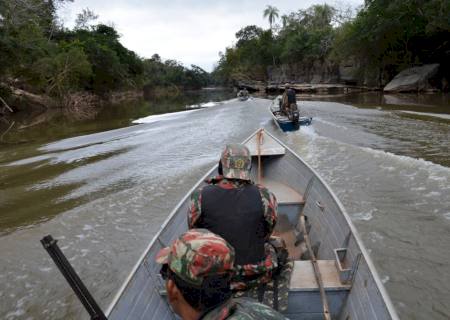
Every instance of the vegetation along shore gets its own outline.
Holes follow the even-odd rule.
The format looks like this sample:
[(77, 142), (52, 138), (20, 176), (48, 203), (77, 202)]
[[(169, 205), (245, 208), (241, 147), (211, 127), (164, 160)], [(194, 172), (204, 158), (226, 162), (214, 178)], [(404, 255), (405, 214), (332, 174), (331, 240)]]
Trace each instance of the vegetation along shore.
[(157, 53), (148, 59), (140, 56), (120, 44), (120, 36), (114, 26), (97, 22), (98, 16), (87, 8), (78, 14), (74, 27), (69, 29), (59, 21), (58, 8), (71, 0), (46, 1), (42, 0), (5, 0), (0, 3), (0, 113), (4, 115), (29, 108), (65, 107), (77, 113), (104, 103), (131, 96), (164, 97), (177, 94), (186, 89), (198, 89), (208, 85), (221, 85), (246, 87), (252, 91), (277, 92), (288, 82), (299, 92), (337, 92), (354, 90), (425, 91), (448, 91), (450, 47), (450, 6), (447, 0), (418, 1), (414, 0), (379, 0), (367, 1), (359, 8), (335, 7), (325, 4), (282, 14), (275, 6), (267, 6), (263, 14), (269, 21), (271, 27), (267, 30), (255, 25), (245, 26), (236, 32), (236, 43), (219, 53), (220, 58), (211, 74), (194, 64), (188, 68), (176, 60), (163, 60)]
[(147, 94), (165, 95), (174, 94), (183, 89), (197, 89), (207, 85), (209, 74), (198, 66), (193, 65), (189, 68), (174, 60), (162, 60), (157, 53), (150, 58), (143, 58), (121, 45), (119, 34), (113, 25), (95, 24), (98, 16), (89, 9), (85, 9), (78, 15), (74, 28), (70, 29), (61, 24), (57, 12), (58, 7), (64, 5), (68, 0), (49, 1), (39, 0), (22, 1), (18, 0), (6, 0), (0, 2), (0, 110), (4, 114), (29, 108), (42, 107), (68, 107), (78, 111), (129, 95), (122, 92), (141, 92), (144, 87)]

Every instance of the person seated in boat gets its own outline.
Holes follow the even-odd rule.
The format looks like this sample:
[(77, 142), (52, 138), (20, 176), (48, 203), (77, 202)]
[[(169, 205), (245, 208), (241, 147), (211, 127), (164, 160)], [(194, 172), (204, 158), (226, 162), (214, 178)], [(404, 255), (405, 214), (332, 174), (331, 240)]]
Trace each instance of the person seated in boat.
[(233, 247), (219, 236), (205, 229), (192, 229), (183, 234), (168, 247), (164, 248), (157, 254), (156, 261), (162, 265), (161, 274), (166, 283), (166, 288), (168, 300), (174, 312), (184, 320), (199, 319), (207, 320), (238, 319), (286, 319), (283, 315), (267, 306), (248, 298), (232, 298), (230, 284), (234, 266), (235, 253)]
[(231, 244), (236, 251), (236, 271), (232, 285), (234, 290), (244, 290), (270, 281), (274, 270), (278, 267), (276, 253), (274, 247), (269, 243), (271, 235), (277, 221), (277, 202), (275, 196), (266, 188), (252, 182), (250, 178), (251, 164), (251, 155), (247, 147), (241, 144), (228, 144), (222, 153), (219, 165), (219, 175), (206, 181), (207, 185), (193, 192), (188, 212), (188, 228), (206, 228), (221, 236)]
[(237, 95), (238, 98), (243, 99), (248, 99), (249, 92), (248, 91), (245, 87), (244, 89), (240, 90)]

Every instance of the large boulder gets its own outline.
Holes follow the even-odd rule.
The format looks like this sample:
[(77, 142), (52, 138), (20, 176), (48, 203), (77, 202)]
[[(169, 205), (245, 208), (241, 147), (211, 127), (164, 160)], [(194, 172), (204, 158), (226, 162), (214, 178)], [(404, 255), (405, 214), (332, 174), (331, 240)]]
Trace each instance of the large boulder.
[(439, 68), (439, 64), (430, 64), (417, 67), (415, 67), (403, 70), (399, 74), (395, 76), (393, 80), (387, 84), (384, 88), (384, 92), (401, 92), (422, 91), (430, 88), (429, 80), (438, 73)]

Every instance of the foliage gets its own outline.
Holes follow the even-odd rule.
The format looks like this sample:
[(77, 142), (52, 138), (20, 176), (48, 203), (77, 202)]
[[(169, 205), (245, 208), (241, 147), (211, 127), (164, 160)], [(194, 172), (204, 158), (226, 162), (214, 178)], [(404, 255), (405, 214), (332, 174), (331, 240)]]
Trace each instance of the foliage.
[(56, 8), (71, 0), (1, 0), (0, 5), (0, 86), (7, 83), (37, 93), (43, 93), (61, 98), (78, 91), (86, 91), (99, 95), (109, 95), (112, 91), (142, 88), (144, 85), (175, 86), (180, 88), (197, 89), (210, 83), (210, 75), (198, 66), (185, 67), (177, 61), (171, 60), (164, 61), (156, 54), (150, 59), (143, 59), (120, 43), (120, 37), (115, 28), (101, 23), (93, 24), (99, 17), (87, 7), (77, 16), (74, 29), (70, 30), (61, 25), (56, 14)]
[[(272, 30), (265, 30), (253, 25), (244, 27), (236, 33), (237, 42), (235, 46), (226, 49), (225, 53), (222, 53), (213, 75), (225, 82), (232, 82), (246, 77), (264, 79), (267, 67), (281, 63), (311, 62), (317, 59), (325, 59), (331, 50), (335, 35), (335, 31), (332, 25), (337, 10), (325, 4), (313, 6), (306, 10), (301, 10), (282, 16), (283, 27), (272, 28), (280, 31), (275, 35)], [(276, 8), (268, 6), (264, 12), (265, 16), (269, 16), (270, 12), (275, 12), (278, 18), (278, 10), (274, 11)]]
[(450, 39), (450, 3), (446, 0), (433, 0), (429, 1), (413, 0), (398, 0), (394, 1), (378, 0), (367, 1), (365, 6), (358, 14), (355, 20), (343, 29), (335, 48), (344, 55), (350, 54), (357, 57), (367, 65), (389, 70), (394, 73), (406, 67), (417, 64), (448, 61), (450, 46), (448, 39)]
[(263, 16), (264, 18), (268, 18), (270, 26), (271, 31), (272, 30), (272, 26), (276, 19), (277, 18), (279, 17), (279, 11), (276, 7), (269, 5), (268, 4), (265, 10), (264, 9)]
[(166, 60), (164, 63), (159, 56), (156, 54), (150, 59), (144, 60), (144, 75), (146, 87), (148, 89), (154, 87), (166, 87), (175, 86), (187, 89), (199, 89), (209, 84), (209, 74), (201, 68), (193, 64), (189, 70), (180, 63), (174, 60)]
[(248, 75), (259, 73), (261, 69), (267, 70), (270, 66), (271, 62), (268, 56), (272, 55), (272, 64), (312, 64), (316, 61), (346, 62), (351, 60), (361, 67), (359, 72), (378, 77), (381, 84), (406, 67), (428, 63), (441, 63), (444, 70), (450, 70), (450, 2), (446, 0), (367, 0), (355, 16), (350, 8), (336, 8), (326, 4), (314, 5), (307, 9), (281, 15), (281, 25), (273, 24), (278, 16), (277, 9), (269, 5), (264, 11), (264, 17), (269, 17), (270, 31), (277, 31), (268, 33), (257, 26), (246, 26), (236, 33), (237, 42), (235, 46), (227, 48), (224, 53), (220, 54), (219, 61), (213, 73), (216, 78), (226, 82), (242, 79), (244, 72)]
[(82, 86), (83, 80), (88, 79), (92, 72), (91, 66), (87, 59), (86, 55), (82, 49), (77, 47), (69, 47), (65, 50), (60, 52), (54, 56), (50, 57), (45, 57), (36, 62), (35, 69), (37, 73), (42, 79), (42, 81), (45, 85), (45, 89), (48, 94), (55, 95), (59, 97), (63, 97), (72, 89), (80, 89)]
[(98, 15), (88, 8), (84, 8), (81, 13), (77, 15), (77, 17), (75, 21), (75, 29), (88, 29), (91, 23), (96, 20), (98, 19)]

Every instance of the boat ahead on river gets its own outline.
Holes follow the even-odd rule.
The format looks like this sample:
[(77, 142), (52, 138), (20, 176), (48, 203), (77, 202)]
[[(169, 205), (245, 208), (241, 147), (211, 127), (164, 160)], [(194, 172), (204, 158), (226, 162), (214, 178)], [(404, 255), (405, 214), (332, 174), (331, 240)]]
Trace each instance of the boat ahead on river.
[[(344, 208), (327, 185), (308, 164), (281, 142), (267, 132), (258, 130), (244, 142), (251, 151), (253, 157), (252, 178), (270, 189), (277, 196), (279, 219), (274, 233), (282, 237), (286, 242), (290, 257), (294, 262), (289, 286), (288, 307), (284, 314), (291, 319), (361, 319), (370, 320), (399, 319), (369, 256)], [(176, 319), (166, 299), (164, 280), (159, 276), (160, 266), (155, 261), (155, 257), (160, 249), (167, 246), (182, 233), (187, 230), (187, 214), (191, 193), (197, 188), (205, 184), (204, 180), (218, 172), (216, 165), (189, 191), (168, 217), (133, 269), (113, 301), (106, 314), (110, 320), (139, 319)], [(304, 259), (305, 246), (310, 254), (308, 260)]]
[(281, 111), (280, 104), (280, 99), (278, 98), (270, 105), (269, 110), (273, 119), (276, 124), (281, 130), (285, 132), (298, 130), (302, 126), (309, 126), (312, 121), (312, 117), (303, 117), (299, 116), (298, 111), (296, 114), (292, 113), (287, 115)]

